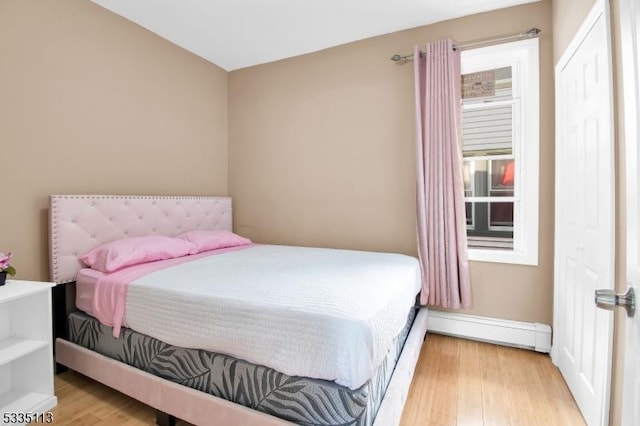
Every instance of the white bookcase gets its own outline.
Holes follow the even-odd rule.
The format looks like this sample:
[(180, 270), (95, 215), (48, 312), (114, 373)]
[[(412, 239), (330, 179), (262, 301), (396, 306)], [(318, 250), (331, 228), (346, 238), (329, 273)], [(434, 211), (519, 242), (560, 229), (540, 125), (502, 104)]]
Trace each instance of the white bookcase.
[(51, 289), (55, 283), (8, 280), (6, 284), (0, 287), (0, 424), (4, 423), (4, 413), (44, 413), (56, 406), (57, 402), (54, 392), (52, 338)]

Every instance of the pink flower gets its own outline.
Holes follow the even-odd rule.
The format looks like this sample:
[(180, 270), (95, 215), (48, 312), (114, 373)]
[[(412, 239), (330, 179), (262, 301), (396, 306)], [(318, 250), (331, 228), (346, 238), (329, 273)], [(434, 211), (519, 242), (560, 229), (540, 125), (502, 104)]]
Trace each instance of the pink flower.
[(0, 253), (0, 271), (4, 271), (4, 270), (9, 268), (9, 261), (11, 257), (11, 252), (5, 254), (1, 252)]

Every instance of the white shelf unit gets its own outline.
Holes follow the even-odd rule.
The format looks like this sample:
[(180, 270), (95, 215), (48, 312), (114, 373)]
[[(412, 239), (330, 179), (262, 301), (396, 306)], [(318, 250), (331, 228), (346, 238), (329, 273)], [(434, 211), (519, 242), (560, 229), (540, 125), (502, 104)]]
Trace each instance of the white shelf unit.
[(57, 405), (57, 399), (54, 394), (51, 307), (51, 288), (56, 284), (43, 282), (8, 280), (6, 284), (0, 287), (0, 424), (4, 423), (4, 413), (45, 413)]

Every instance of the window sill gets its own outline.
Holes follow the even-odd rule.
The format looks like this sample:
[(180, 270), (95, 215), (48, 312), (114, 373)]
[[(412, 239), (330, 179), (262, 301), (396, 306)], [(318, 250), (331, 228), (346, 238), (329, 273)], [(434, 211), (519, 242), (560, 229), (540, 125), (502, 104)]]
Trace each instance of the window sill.
[(500, 263), (526, 265), (537, 266), (538, 262), (537, 253), (527, 253), (519, 251), (494, 249), (486, 249), (468, 248), (468, 260), (474, 261)]

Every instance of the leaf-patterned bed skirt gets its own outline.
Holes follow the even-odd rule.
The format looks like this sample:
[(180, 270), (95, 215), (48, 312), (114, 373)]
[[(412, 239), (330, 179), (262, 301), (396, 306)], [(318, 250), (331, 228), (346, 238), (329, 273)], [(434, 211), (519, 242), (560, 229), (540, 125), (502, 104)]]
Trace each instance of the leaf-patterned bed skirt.
[(350, 425), (367, 426), (372, 424), (416, 315), (416, 310), (411, 308), (405, 326), (373, 378), (357, 390), (352, 390), (329, 381), (286, 375), (265, 366), (257, 365), (226, 355), (203, 350), (179, 348), (123, 327), (118, 339), (113, 337), (111, 328), (103, 325), (96, 319), (78, 311), (69, 315), (69, 341), (157, 376), (275, 416), (302, 425)]

